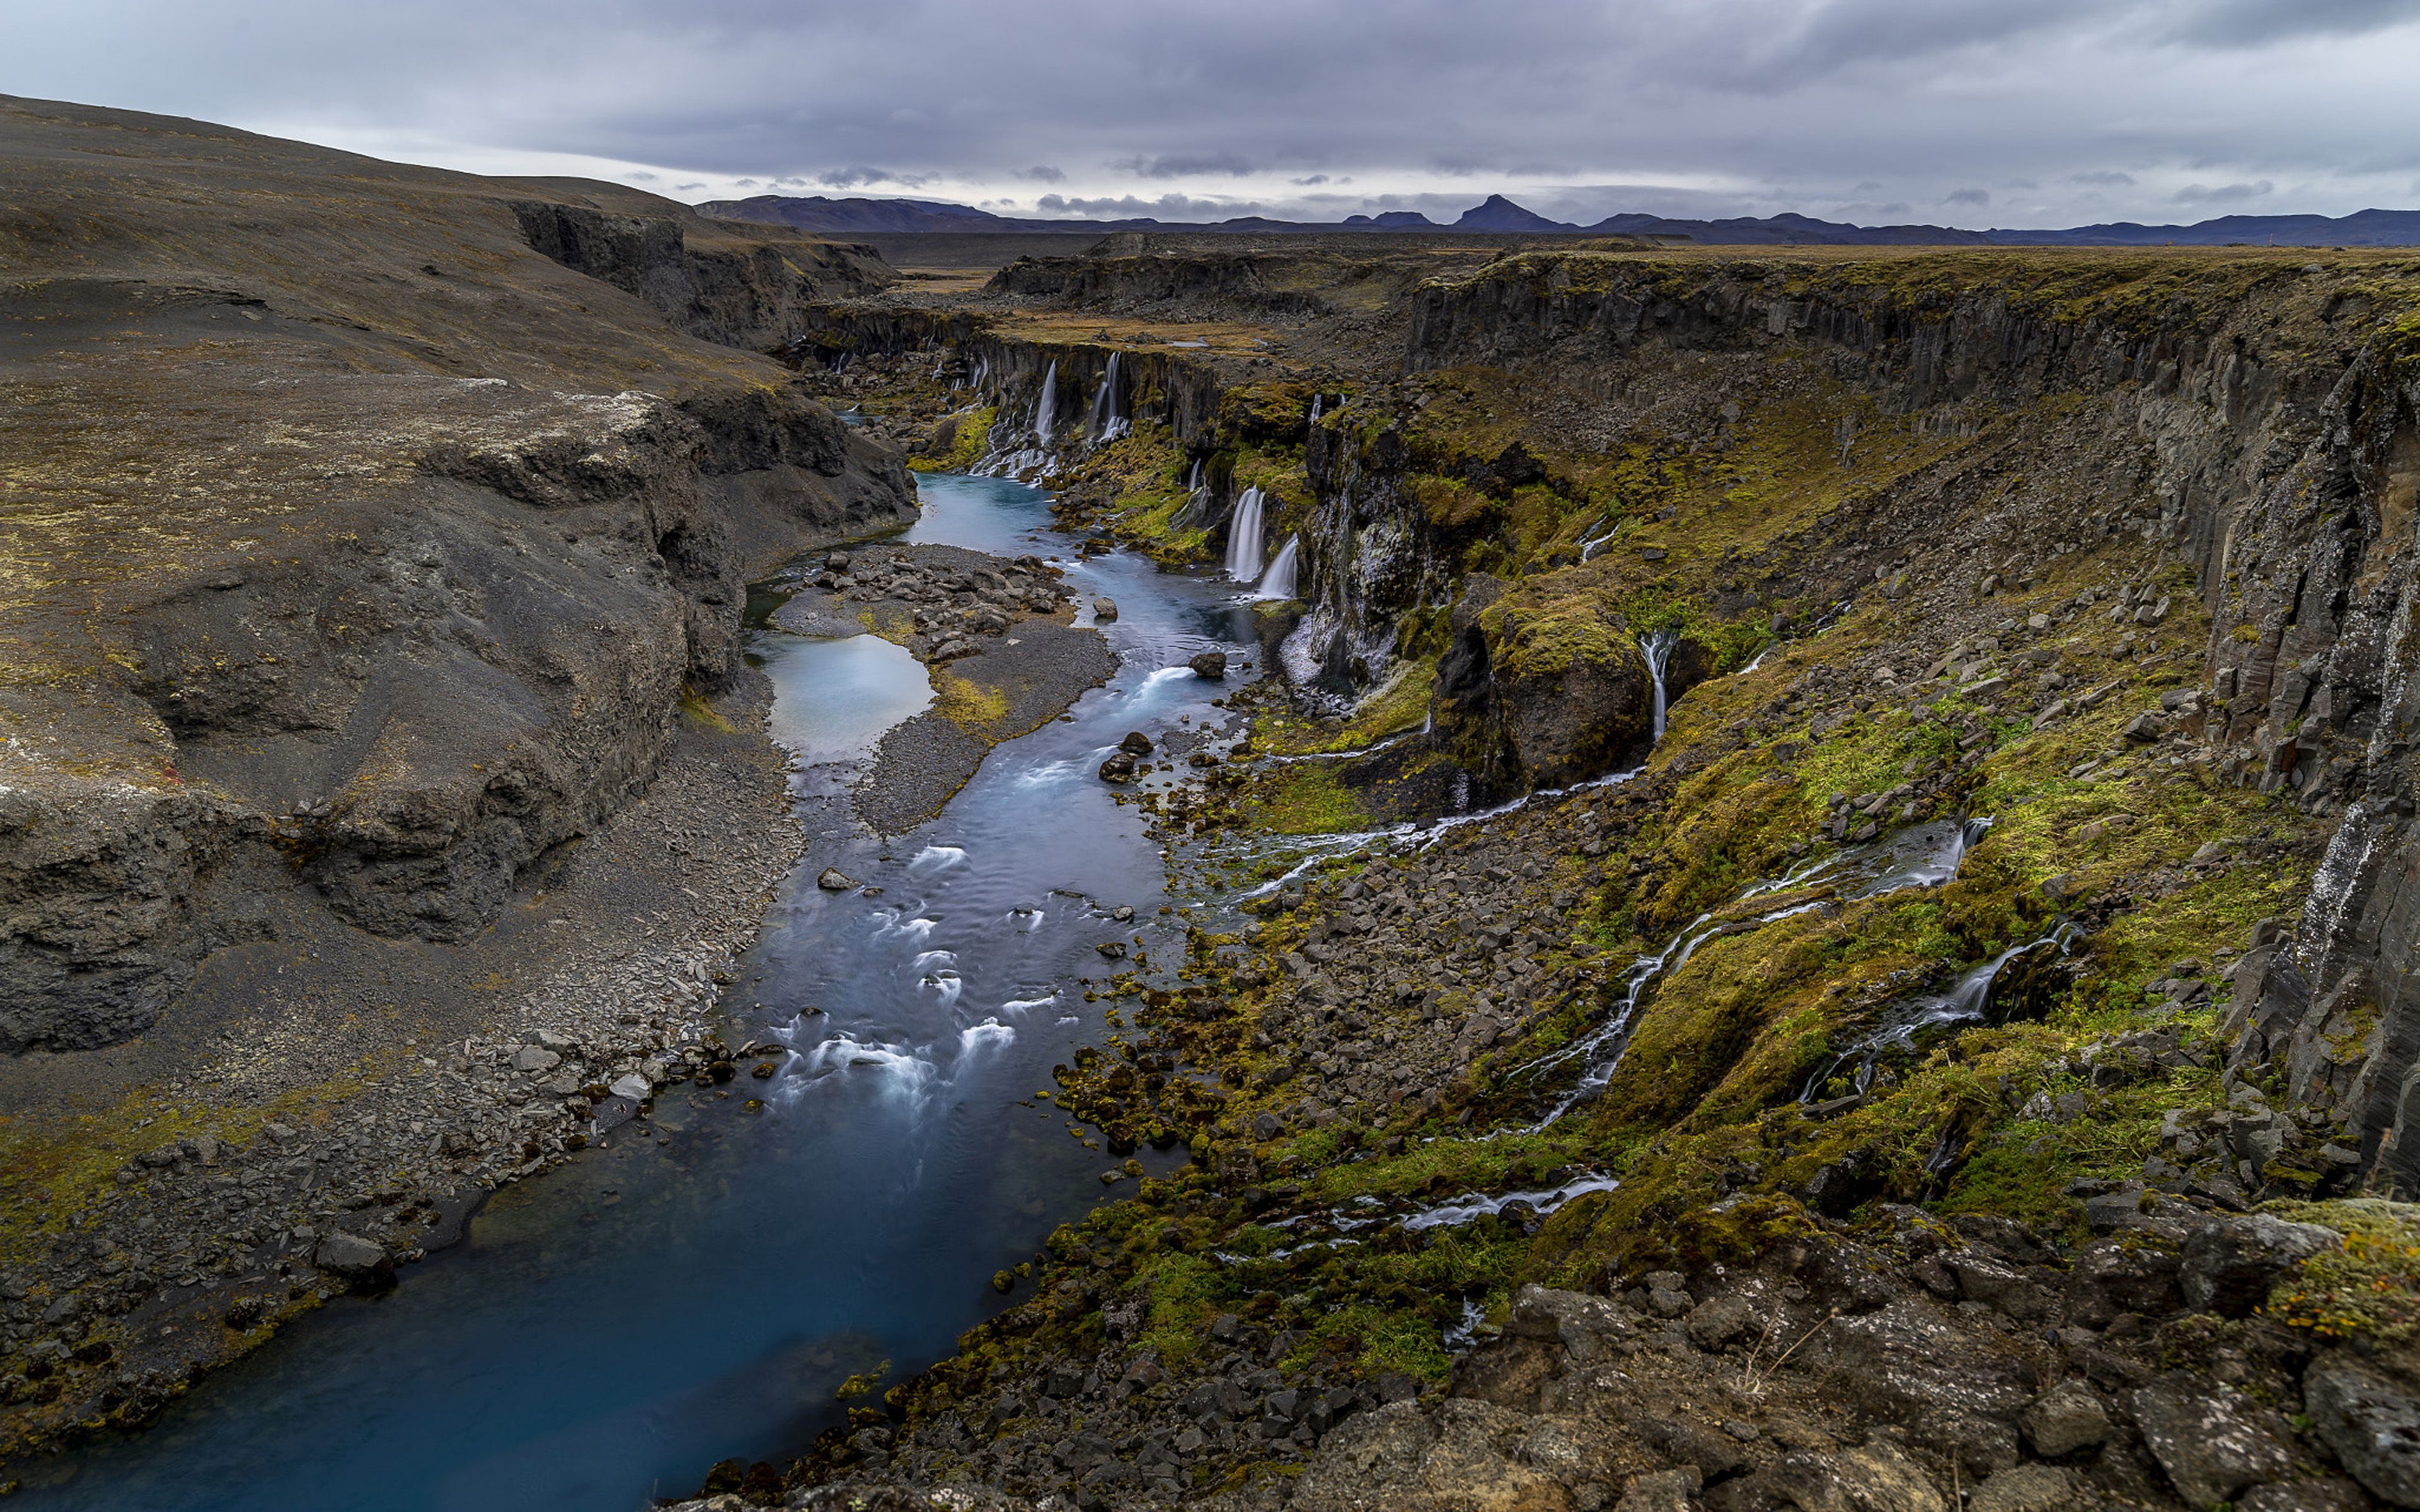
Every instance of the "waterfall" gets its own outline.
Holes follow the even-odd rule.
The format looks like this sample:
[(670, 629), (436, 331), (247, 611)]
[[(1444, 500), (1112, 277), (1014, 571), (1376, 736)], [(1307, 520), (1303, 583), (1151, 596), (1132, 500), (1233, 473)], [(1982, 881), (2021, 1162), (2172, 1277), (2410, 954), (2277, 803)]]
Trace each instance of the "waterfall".
[(1854, 1065), (1854, 1081), (1859, 1096), (1869, 1088), (1875, 1068), (1884, 1053), (1892, 1049), (1914, 1050), (1917, 1037), (1926, 1031), (1950, 1025), (1983, 1021), (1996, 976), (2014, 959), (2048, 945), (2063, 955), (2083, 932), (2073, 923), (2062, 922), (2045, 936), (2004, 949), (1993, 958), (1964, 972), (1947, 994), (1916, 998), (1901, 1012), (1837, 1057), (1808, 1080), (1798, 1098), (1802, 1103), (1816, 1102), (1823, 1088), (1845, 1068)]
[(1033, 427), (1038, 447), (1047, 450), (1051, 442), (1056, 397), (1056, 368), (1054, 360), (1047, 365), (1035, 413)]
[(1323, 395), (1315, 393), (1310, 409), (1309, 424), (1315, 427), (1322, 416), (1322, 407)]
[(1613, 538), (1620, 529), (1620, 523), (1618, 519), (1612, 526), (1597, 536), (1582, 540), (1579, 560), (1583, 564), (1590, 560), (1596, 549)]
[(1231, 519), (1225, 570), (1233, 580), (1249, 584), (1260, 578), (1263, 566), (1264, 494), (1258, 486), (1247, 488), (1237, 500)]
[(1197, 457), (1192, 466), (1187, 484), (1187, 495), (1198, 494), (1201, 488), (1202, 461)]
[(1120, 353), (1112, 351), (1102, 381), (1094, 398), (1089, 424), (1088, 438), (1091, 443), (1097, 444), (1114, 440), (1127, 433), (1128, 424), (1118, 413)]
[(1653, 740), (1660, 744), (1667, 728), (1667, 693), (1665, 676), (1669, 656), (1677, 642), (1677, 636), (1671, 630), (1659, 630), (1652, 633), (1638, 643), (1653, 682), (1652, 713)]
[(1254, 595), (1263, 599), (1293, 599), (1295, 595), (1297, 537), (1290, 535), (1270, 564)]

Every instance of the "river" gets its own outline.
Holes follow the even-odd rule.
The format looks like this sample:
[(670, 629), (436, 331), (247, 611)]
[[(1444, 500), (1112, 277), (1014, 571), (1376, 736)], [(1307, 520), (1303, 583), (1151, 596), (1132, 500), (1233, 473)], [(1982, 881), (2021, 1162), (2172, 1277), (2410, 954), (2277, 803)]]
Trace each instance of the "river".
[[(1078, 559), (1036, 489), (1000, 480), (938, 475), (922, 479), (924, 514), (904, 538), (1060, 561), (1078, 593), (1113, 596), (1119, 671), (1060, 720), (998, 748), (936, 822), (884, 842), (849, 819), (844, 791), (881, 732), (925, 706), (929, 684), (908, 653), (870, 637), (814, 641), (758, 627), (751, 654), (776, 683), (772, 728), (793, 757), (797, 811), (813, 840), (725, 997), (731, 1042), (780, 1036), (794, 1051), (774, 1080), (662, 1096), (649, 1138), (627, 1127), (566, 1167), (497, 1196), (458, 1246), (411, 1269), (393, 1294), (320, 1308), (240, 1364), (206, 1379), (150, 1428), (24, 1466), (23, 1508), (223, 1512), (309, 1507), (316, 1512), (621, 1512), (692, 1489), (716, 1459), (793, 1454), (840, 1415), (833, 1390), (847, 1375), (890, 1360), (895, 1378), (950, 1353), (956, 1335), (1001, 1304), (988, 1279), (1108, 1194), (1100, 1175), (1121, 1163), (1032, 1094), (1051, 1086), (1050, 1068), (1104, 1028), (1082, 980), (1109, 973), (1094, 945), (1140, 934), (1154, 958), (1181, 959), (1182, 924), (1162, 915), (1164, 867), (1134, 808), (1117, 806), (1093, 768), (1125, 733), (1221, 718), (1209, 702), (1226, 688), (1183, 670), (1199, 650), (1249, 651), (1249, 617), (1228, 584), (1159, 572), (1125, 552)], [(883, 889), (878, 896), (824, 893), (812, 880), (828, 865)], [(1155, 1171), (1182, 1157), (1141, 1152)]]

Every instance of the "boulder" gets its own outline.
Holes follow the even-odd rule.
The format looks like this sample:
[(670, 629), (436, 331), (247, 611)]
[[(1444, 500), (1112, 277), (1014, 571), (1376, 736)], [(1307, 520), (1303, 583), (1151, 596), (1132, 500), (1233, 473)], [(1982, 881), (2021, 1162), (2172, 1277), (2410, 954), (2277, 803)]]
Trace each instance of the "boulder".
[(2174, 1373), (2132, 1393), (2128, 1402), (2144, 1442), (2183, 1501), (2203, 1507), (2230, 1501), (2248, 1487), (2279, 1480), (2290, 1473), (2293, 1461), (2288, 1433), (2273, 1414), (2230, 1386), (2211, 1389), (2207, 1381)]
[(1097, 774), (1102, 780), (1113, 783), (1122, 783), (1133, 779), (1137, 766), (1137, 759), (1131, 754), (1122, 750), (1113, 753), (1100, 764)]
[(2350, 1351), (2335, 1350), (2309, 1366), (2303, 1381), (2305, 1411), (2314, 1423), (2313, 1431), (2349, 1473), (2378, 1498), (2398, 1508), (2420, 1508), (2420, 1397), (2405, 1383)]
[(1702, 1302), (1686, 1315), (1686, 1326), (1690, 1335), (1701, 1348), (1714, 1350), (1750, 1336), (1758, 1328), (1758, 1319), (1747, 1302), (1736, 1296), (1719, 1296)]
[(1105, 595), (1094, 598), (1094, 609), (1096, 623), (1110, 623), (1116, 621), (1119, 615), (1118, 608), (1113, 599)]
[(1628, 1480), (1619, 1501), (1614, 1505), (1614, 1512), (1691, 1512), (1696, 1504), (1693, 1499), (1701, 1487), (1701, 1477), (1696, 1466), (1683, 1467), (1637, 1475)]
[(314, 1249), (312, 1263), (358, 1286), (374, 1288), (393, 1284), (395, 1274), (393, 1259), (383, 1245), (356, 1235), (335, 1230), (319, 1240)]
[(829, 891), (845, 891), (855, 887), (858, 884), (835, 868), (828, 867), (821, 872), (816, 879), (818, 887)]
[(1224, 651), (1214, 650), (1202, 653), (1192, 657), (1188, 664), (1191, 670), (1198, 677), (1214, 680), (1224, 679), (1227, 670), (1227, 656)]
[(2077, 1253), (2069, 1276), (2068, 1320), (2098, 1330), (2122, 1312), (2159, 1316), (2176, 1311), (2181, 1301), (2178, 1284), (2179, 1260), (2175, 1255), (2112, 1238), (2091, 1242)]
[(2370, 1512), (2374, 1504), (2354, 1483), (2336, 1477), (2269, 1486), (2251, 1490), (2236, 1504), (2236, 1512)]
[(2264, 1213), (2227, 1216), (2196, 1228), (2183, 1244), (2179, 1278), (2183, 1299), (2192, 1308), (2235, 1318), (2244, 1316), (2259, 1305), (2280, 1275), (2312, 1255), (2339, 1246), (2343, 1240), (2335, 1231), (2318, 1225), (2290, 1223)]
[(2028, 1445), (2040, 1457), (2054, 1458), (2103, 1443), (2111, 1435), (2111, 1424), (2103, 1403), (2088, 1383), (2071, 1379), (2055, 1386), (2021, 1413), (2020, 1426)]
[(1152, 753), (1154, 746), (1149, 737), (1140, 731), (1131, 731), (1119, 742), (1119, 749), (1137, 757), (1146, 756)]
[(1886, 1442), (1877, 1441), (1862, 1447), (1829, 1454), (1808, 1453), (1790, 1455), (1761, 1475), (1785, 1501), (1807, 1512), (1951, 1512), (1949, 1500), (1913, 1460)]
[(1974, 1489), (1967, 1503), (1968, 1512), (2048, 1512), (2073, 1504), (2076, 1489), (2070, 1473), (2054, 1466), (2031, 1463), (2008, 1468), (1993, 1473)]

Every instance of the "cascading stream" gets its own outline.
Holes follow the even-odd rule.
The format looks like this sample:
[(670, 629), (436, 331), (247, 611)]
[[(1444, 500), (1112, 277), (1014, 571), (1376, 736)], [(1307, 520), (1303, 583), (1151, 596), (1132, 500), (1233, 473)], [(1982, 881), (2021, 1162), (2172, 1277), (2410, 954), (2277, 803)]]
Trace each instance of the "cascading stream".
[(1848, 1049), (1839, 1054), (1807, 1083), (1798, 1099), (1801, 1103), (1816, 1103), (1826, 1087), (1851, 1066), (1854, 1095), (1862, 1096), (1869, 1090), (1882, 1056), (1894, 1051), (1910, 1051), (1925, 1034), (1953, 1025), (1984, 1021), (1993, 986), (2004, 968), (2018, 958), (2048, 946), (2064, 956), (2082, 933), (2076, 925), (2063, 921), (2042, 937), (2009, 948), (1962, 974), (1947, 994), (1916, 997)]

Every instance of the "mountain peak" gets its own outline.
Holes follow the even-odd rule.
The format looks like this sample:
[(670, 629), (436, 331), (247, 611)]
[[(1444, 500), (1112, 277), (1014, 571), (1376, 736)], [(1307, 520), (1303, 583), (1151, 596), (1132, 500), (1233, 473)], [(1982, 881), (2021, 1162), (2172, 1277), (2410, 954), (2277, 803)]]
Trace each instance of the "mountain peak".
[(1547, 219), (1518, 205), (1500, 194), (1490, 194), (1484, 202), (1463, 214), (1454, 224), (1454, 228), (1464, 230), (1527, 232), (1569, 230), (1570, 226)]

